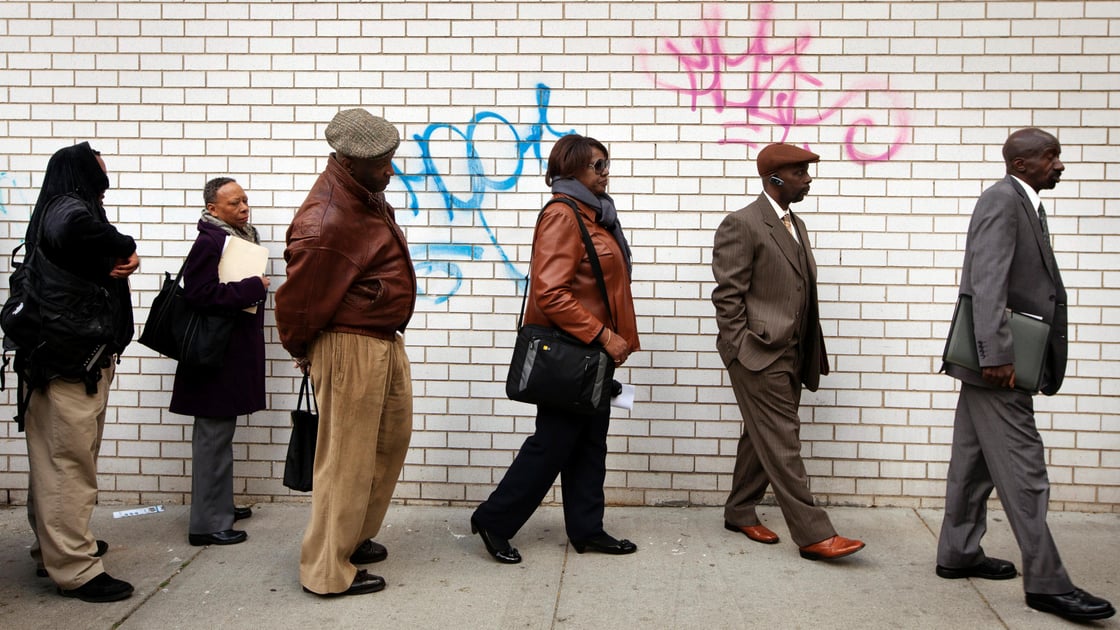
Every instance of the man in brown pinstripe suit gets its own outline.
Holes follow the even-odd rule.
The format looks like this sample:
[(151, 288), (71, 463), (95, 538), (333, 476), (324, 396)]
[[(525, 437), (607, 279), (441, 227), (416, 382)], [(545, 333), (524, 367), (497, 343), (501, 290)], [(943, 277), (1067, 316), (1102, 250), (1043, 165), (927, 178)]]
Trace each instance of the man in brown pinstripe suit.
[(744, 432), (740, 438), (730, 494), (725, 507), (725, 529), (741, 532), (754, 541), (769, 544), (778, 543), (778, 535), (760, 523), (755, 508), (771, 485), (801, 557), (812, 560), (829, 560), (853, 554), (864, 547), (863, 542), (838, 536), (824, 510), (814, 504), (801, 455), (798, 411), (802, 384), (811, 391), (817, 390), (820, 376), (829, 372), (818, 312), (816, 270), (804, 223), (788, 209), (791, 203), (802, 201), (810, 189), (809, 165), (819, 161), (818, 155), (788, 144), (771, 144), (758, 153), (757, 164), (764, 191), (755, 202), (725, 217), (715, 234), (712, 267), (717, 285), (712, 294), (719, 329), (717, 348), (730, 373), (732, 386), (744, 420)]

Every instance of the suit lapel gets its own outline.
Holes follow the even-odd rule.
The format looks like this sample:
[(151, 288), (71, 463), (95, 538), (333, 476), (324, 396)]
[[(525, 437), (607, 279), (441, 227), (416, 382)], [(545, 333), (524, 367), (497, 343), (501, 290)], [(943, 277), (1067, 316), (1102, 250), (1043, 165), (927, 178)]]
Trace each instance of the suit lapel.
[(763, 194), (759, 201), (762, 220), (769, 230), (770, 236), (779, 249), (795, 270), (801, 273), (801, 265), (799, 261), (799, 246), (777, 216), (775, 211)]
[(1006, 176), (1009, 185), (1016, 191), (1020, 199), (1021, 210), (1025, 215), (1032, 229), (1033, 234), (1040, 251), (1044, 264), (1052, 279), (1056, 284), (1060, 283), (1057, 270), (1056, 262), (1051, 244), (1043, 231), (1039, 217), (1029, 198), (1018, 182), (1014, 181), (1011, 175)]

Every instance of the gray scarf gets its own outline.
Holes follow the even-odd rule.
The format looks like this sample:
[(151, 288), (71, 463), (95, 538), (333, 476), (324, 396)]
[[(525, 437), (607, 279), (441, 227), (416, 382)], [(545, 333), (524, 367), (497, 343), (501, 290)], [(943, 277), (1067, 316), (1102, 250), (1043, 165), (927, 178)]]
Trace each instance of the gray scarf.
[(596, 211), (596, 223), (610, 231), (621, 248), (626, 264), (628, 275), (632, 272), (632, 260), (631, 251), (622, 229), (613, 199), (608, 194), (596, 195), (580, 182), (572, 178), (554, 179), (551, 189), (554, 194), (563, 194), (574, 198), (592, 208)]
[(202, 221), (220, 228), (228, 234), (256, 244), (260, 244), (260, 237), (258, 231), (251, 224), (247, 223), (244, 228), (237, 228), (223, 221), (216, 216), (211, 214), (204, 209), (201, 217)]

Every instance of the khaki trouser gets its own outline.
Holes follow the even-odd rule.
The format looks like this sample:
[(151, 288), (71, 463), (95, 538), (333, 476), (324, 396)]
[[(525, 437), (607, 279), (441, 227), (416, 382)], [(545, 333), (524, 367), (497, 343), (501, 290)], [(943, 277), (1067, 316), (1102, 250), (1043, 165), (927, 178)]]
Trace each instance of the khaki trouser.
[(303, 539), (300, 561), (300, 581), (309, 591), (322, 594), (343, 592), (350, 587), (358, 570), (348, 559), (362, 542), (378, 533), (404, 462), (412, 431), (412, 390), (409, 364), (402, 337), (391, 341), (347, 333), (322, 333), (310, 347), (310, 371), (319, 410), (319, 422), (314, 470), (311, 517)]
[(29, 402), (25, 431), (30, 469), (28, 519), (36, 536), (36, 543), (32, 550), (33, 559), (41, 560), (51, 579), (62, 589), (71, 590), (84, 584), (104, 571), (101, 559), (94, 556), (97, 550), (96, 541), (88, 526), (97, 497), (96, 463), (104, 426), (108, 397), (115, 370), (115, 363), (104, 369), (95, 394), (87, 395), (85, 383), (54, 379), (44, 388), (33, 392)]

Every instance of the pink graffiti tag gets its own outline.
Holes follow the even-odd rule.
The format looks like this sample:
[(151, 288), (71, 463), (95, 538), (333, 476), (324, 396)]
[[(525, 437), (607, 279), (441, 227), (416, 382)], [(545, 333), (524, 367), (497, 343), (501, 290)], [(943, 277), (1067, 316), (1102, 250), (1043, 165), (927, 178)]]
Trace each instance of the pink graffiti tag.
[[(825, 84), (802, 67), (802, 56), (812, 41), (808, 35), (796, 37), (787, 45), (775, 44), (770, 5), (761, 6), (761, 19), (743, 54), (727, 53), (723, 32), (725, 24), (717, 7), (709, 12), (715, 17), (704, 21), (702, 32), (688, 40), (691, 48), (668, 39), (663, 40), (664, 55), (674, 61), (687, 78), (687, 86), (670, 82), (648, 68), (649, 53), (642, 53), (641, 58), (656, 86), (688, 96), (693, 112), (707, 102), (718, 114), (729, 113), (742, 114), (742, 118), (720, 122), (726, 133), (721, 143), (759, 145), (751, 137), (768, 125), (778, 126), (782, 131), (779, 141), (786, 141), (794, 129), (830, 122), (841, 116), (854, 101), (868, 99), (873, 95), (880, 95), (892, 101), (892, 107), (883, 112), (860, 111), (845, 127), (844, 145), (848, 158), (859, 163), (890, 160), (910, 138), (909, 119), (897, 95), (871, 83), (841, 93), (832, 103), (822, 107), (819, 101), (828, 93), (819, 89)], [(880, 126), (891, 128), (891, 115), (895, 117), (893, 137), (879, 143), (887, 146), (883, 152), (873, 153), (860, 150), (869, 132)], [(876, 114), (887, 117), (887, 125), (880, 125), (875, 118)], [(732, 86), (738, 80), (745, 80), (745, 89)], [(734, 94), (744, 94), (738, 100)]]

